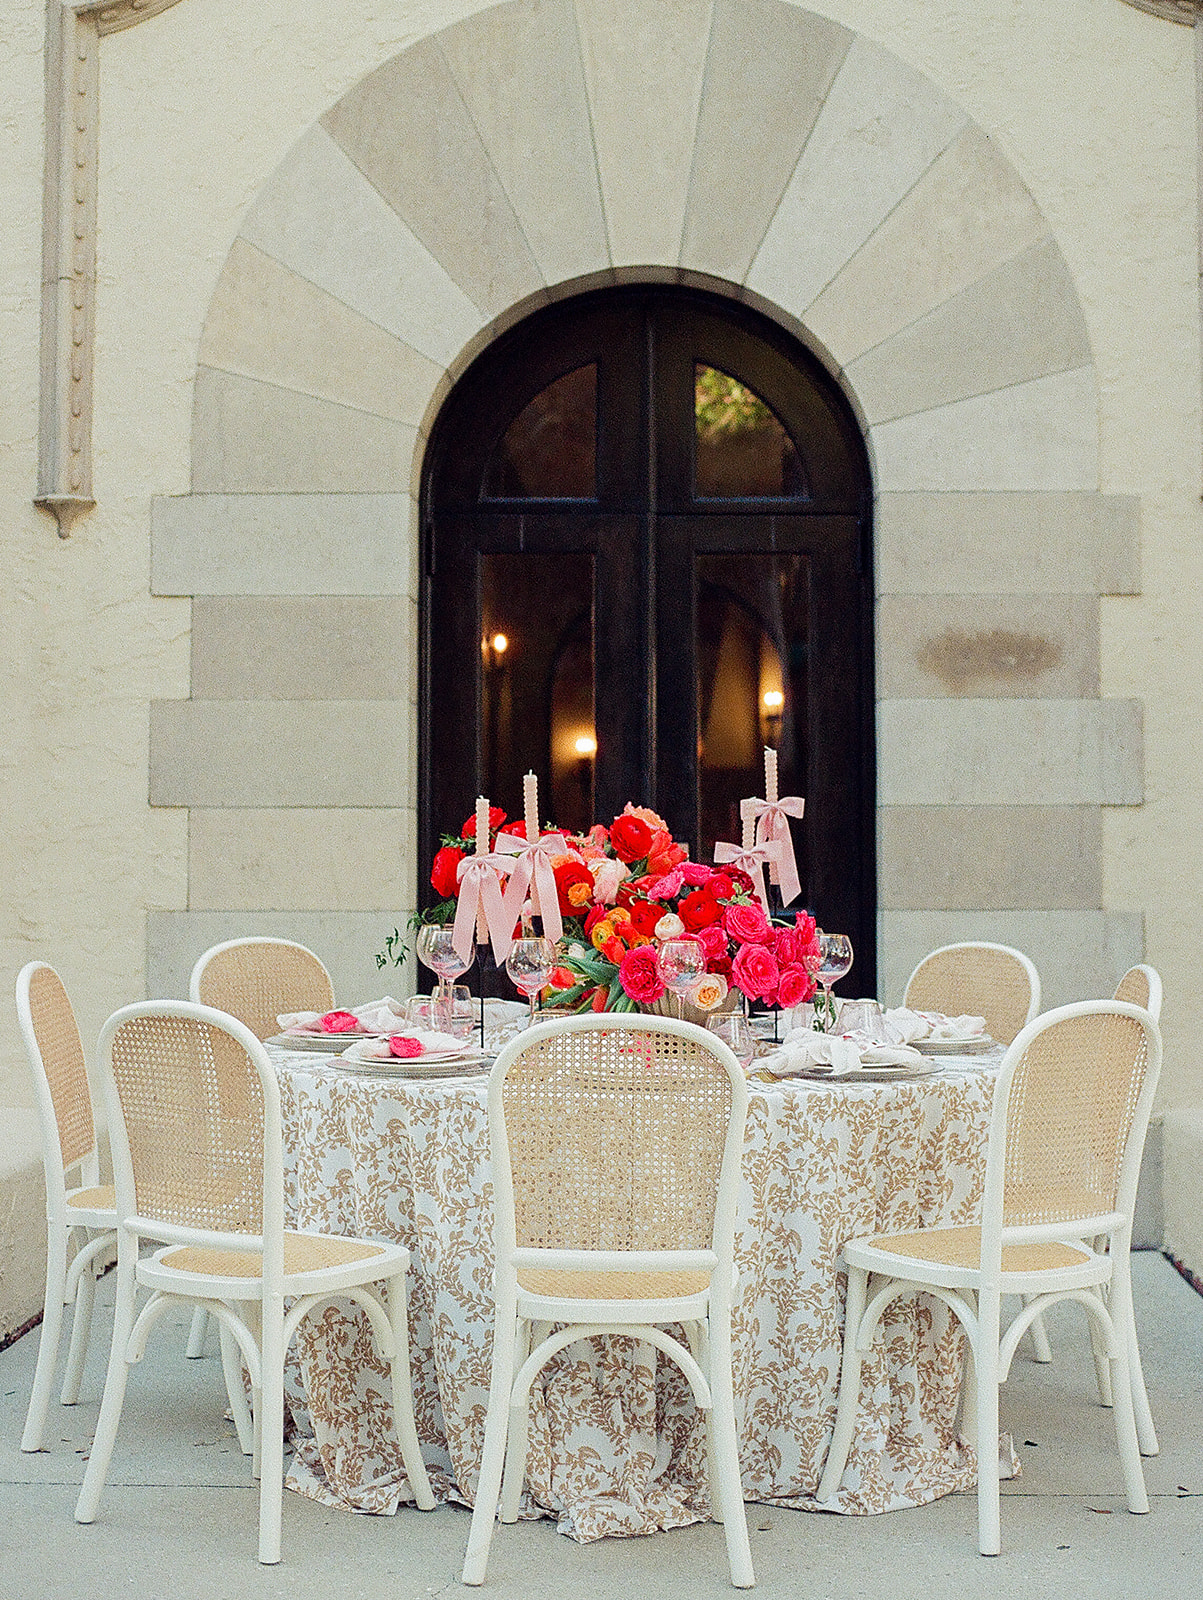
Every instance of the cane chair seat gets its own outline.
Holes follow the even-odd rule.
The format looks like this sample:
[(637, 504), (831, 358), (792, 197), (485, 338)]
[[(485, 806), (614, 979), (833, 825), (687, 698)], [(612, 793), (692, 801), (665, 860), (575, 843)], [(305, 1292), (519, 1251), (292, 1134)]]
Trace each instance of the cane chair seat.
[(518, 1287), (526, 1294), (559, 1301), (579, 1299), (586, 1300), (625, 1301), (688, 1299), (707, 1293), (710, 1285), (710, 1273), (705, 1271), (632, 1272), (579, 1271), (521, 1268), (517, 1272)]
[(79, 1220), (80, 1225), (96, 1227), (105, 1226), (104, 1222), (86, 1219), (114, 1216), (115, 1210), (115, 1188), (111, 1185), (96, 1185), (69, 1192), (66, 1198), (67, 1209)]
[(939, 1012), (950, 1016), (969, 1015), (984, 1017), (987, 1033), (999, 1044), (1009, 1045), (1024, 1026), (1040, 1011), (1041, 985), (1035, 968), (1029, 957), (1011, 947), (984, 942), (965, 942), (939, 948), (921, 960), (905, 986), (904, 1005), (913, 1010)]
[[(976, 1276), (981, 1262), (982, 1231), (979, 1225), (921, 1230), (874, 1236), (847, 1248), (866, 1264), (875, 1251), (899, 1260), (889, 1263), (892, 1270), (904, 1275), (910, 1268), (923, 1273), (954, 1268)], [(1057, 1241), (1037, 1241), (1023, 1244), (1003, 1244), (1000, 1269), (1004, 1278), (1088, 1265), (1095, 1260), (1094, 1252), (1085, 1247)]]
[[(383, 1245), (336, 1237), (304, 1235), (285, 1231), (283, 1257), (286, 1293), (300, 1292), (300, 1287), (287, 1281), (334, 1268), (363, 1263), (373, 1259), (383, 1264), (396, 1254)], [(244, 1283), (255, 1283), (262, 1278), (263, 1259), (259, 1253), (205, 1249), (192, 1246), (178, 1246), (158, 1253), (154, 1259), (156, 1266), (173, 1272), (212, 1277), (224, 1277)], [(144, 1269), (149, 1283), (149, 1265)]]

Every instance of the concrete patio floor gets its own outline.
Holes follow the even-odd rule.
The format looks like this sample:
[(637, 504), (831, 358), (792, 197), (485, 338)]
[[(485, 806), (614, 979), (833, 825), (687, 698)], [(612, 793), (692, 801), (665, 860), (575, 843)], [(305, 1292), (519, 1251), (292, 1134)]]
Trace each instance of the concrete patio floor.
[[(95, 1525), (78, 1527), (72, 1513), (102, 1389), (107, 1311), (98, 1309), (98, 1332), (79, 1406), (51, 1405), (48, 1451), (28, 1457), (17, 1449), (40, 1335), (31, 1332), (0, 1355), (0, 1600), (98, 1600), (127, 1595), (167, 1600), (407, 1600), (463, 1593), (457, 1581), (470, 1519), (460, 1507), (377, 1518), (333, 1512), (291, 1494), (284, 1496), (284, 1562), (262, 1569), (255, 1561), (256, 1498), (225, 1411), (218, 1359), (184, 1360), (187, 1318), (166, 1321), (132, 1380), (108, 1486)], [(1203, 1589), (1203, 1301), (1157, 1253), (1135, 1257), (1136, 1294), (1146, 1372), (1162, 1453), (1145, 1464), (1152, 1514), (1131, 1518), (1123, 1501), (1110, 1412), (1097, 1406), (1085, 1324), (1076, 1308), (1062, 1307), (1048, 1320), (1056, 1358), (1052, 1367), (1035, 1367), (1022, 1350), (1003, 1395), (1003, 1425), (1012, 1431), (1023, 1462), (1023, 1478), (1003, 1486), (1003, 1555), (990, 1561), (977, 1555), (974, 1497), (954, 1495), (926, 1508), (858, 1520), (751, 1505), (747, 1508), (760, 1596), (827, 1600), (888, 1596), (889, 1600), (1068, 1599), (1111, 1593), (1138, 1600), (1176, 1591), (1184, 1600)], [(707, 1524), (643, 1539), (577, 1546), (544, 1521), (497, 1529), (485, 1594), (500, 1600), (671, 1600), (730, 1596), (721, 1528)], [(102, 1305), (111, 1302), (112, 1274), (102, 1287)]]

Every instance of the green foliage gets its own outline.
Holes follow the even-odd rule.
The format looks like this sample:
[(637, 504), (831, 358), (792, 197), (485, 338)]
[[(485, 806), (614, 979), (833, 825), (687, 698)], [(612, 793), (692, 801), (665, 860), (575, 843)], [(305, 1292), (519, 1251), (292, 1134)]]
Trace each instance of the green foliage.
[(708, 439), (758, 430), (771, 420), (772, 414), (755, 393), (726, 374), (708, 366), (697, 369), (695, 381), (695, 412), (699, 434)]

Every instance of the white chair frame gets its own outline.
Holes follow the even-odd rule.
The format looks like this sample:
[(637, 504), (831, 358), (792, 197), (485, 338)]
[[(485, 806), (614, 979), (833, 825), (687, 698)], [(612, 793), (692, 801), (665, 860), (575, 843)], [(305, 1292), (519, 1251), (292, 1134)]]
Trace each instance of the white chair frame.
[[(39, 971), (50, 972), (61, 985), (59, 975), (46, 963), (32, 960), (21, 969), (16, 982), (16, 1006), (19, 1024), (32, 1072), (40, 1127), (46, 1196), (46, 1284), (37, 1364), (21, 1445), (22, 1452), (35, 1452), (43, 1449), (47, 1414), (61, 1340), (65, 1305), (74, 1305), (72, 1332), (61, 1395), (64, 1406), (77, 1403), (90, 1336), (96, 1279), (113, 1258), (117, 1242), (117, 1215), (115, 1205), (78, 1204), (78, 1198), (99, 1188), (99, 1164), (94, 1115), (91, 1148), (65, 1168), (61, 1138), (47, 1071), (35, 1030), (29, 986)], [(76, 1170), (80, 1182), (68, 1185), (68, 1172)]]
[[(275, 946), (300, 951), (313, 960), (321, 971), (332, 995), (333, 985), (328, 971), (315, 952), (298, 942), (271, 936), (247, 936), (221, 942), (202, 953), (193, 966), (189, 984), (189, 1000), (197, 1004), (207, 1003), (201, 993), (201, 984), (204, 972), (211, 961), (228, 950), (250, 946)], [(241, 1376), (230, 1340), (223, 1337), (221, 1349), (228, 1384), (237, 1383), (231, 1390), (231, 1404), (243, 1452), (250, 1455), (249, 1413), (236, 1397), (242, 1393)], [(186, 1351), (188, 1358), (197, 1359), (203, 1355), (209, 1314), (199, 1306), (193, 1315)]]
[[(983, 1555), (997, 1555), (1001, 1549), (999, 1481), (994, 1459), (999, 1430), (999, 1387), (1006, 1379), (1018, 1342), (1036, 1316), (1062, 1299), (1082, 1304), (1110, 1369), (1118, 1447), (1129, 1510), (1137, 1515), (1148, 1510), (1133, 1402), (1134, 1388), (1130, 1357), (1135, 1341), (1130, 1265), (1132, 1215), (1142, 1152), (1163, 1052), (1158, 1025), (1144, 1009), (1115, 1001), (1089, 1001), (1053, 1010), (1028, 1024), (1007, 1050), (995, 1089), (984, 1187), (980, 1264), (959, 1268), (878, 1248), (871, 1239), (850, 1241), (843, 1252), (849, 1274), (837, 1418), (816, 1499), (827, 1502), (839, 1486), (853, 1439), (862, 1364), (885, 1310), (901, 1296), (924, 1292), (943, 1301), (963, 1325), (970, 1345), (970, 1366), (963, 1398), (964, 1424), (979, 1448), (978, 1497), (979, 1547)], [(1115, 1211), (1059, 1223), (1006, 1227), (1003, 1218), (1008, 1103), (1015, 1071), (1032, 1040), (1068, 1017), (1107, 1013), (1136, 1020), (1144, 1032), (1149, 1057), (1121, 1164)], [(1052, 1242), (1070, 1243), (1081, 1257), (1074, 1265), (1026, 1271), (1003, 1271), (1002, 1247)], [(999, 1301), (1007, 1293), (1026, 1297), (1021, 1311), (1002, 1334)], [(1099, 1235), (1109, 1240), (1110, 1250), (1101, 1253), (1092, 1246)]]
[[(158, 1001), (124, 1007), (108, 1019), (101, 1032), (98, 1050), (113, 1155), (118, 1221), (117, 1297), (108, 1373), (96, 1433), (76, 1509), (76, 1522), (89, 1523), (95, 1518), (116, 1439), (130, 1366), (143, 1359), (150, 1331), (172, 1304), (182, 1301), (203, 1307), (229, 1332), (251, 1376), (254, 1419), (254, 1474), (259, 1477), (259, 1562), (272, 1565), (280, 1560), (283, 1477), (283, 1380), (285, 1353), (301, 1319), (336, 1295), (354, 1300), (368, 1316), (381, 1352), (390, 1361), (395, 1418), (405, 1470), (419, 1507), (429, 1511), (435, 1504), (417, 1438), (410, 1381), (405, 1279), (410, 1253), (400, 1245), (372, 1241), (376, 1251), (369, 1259), (289, 1273), (284, 1268), (283, 1154), (279, 1089), (270, 1061), (254, 1033), (226, 1013), (190, 1003)], [(263, 1101), (262, 1235), (219, 1232), (138, 1216), (130, 1145), (112, 1065), (113, 1039), (124, 1022), (143, 1017), (190, 1018), (225, 1032), (245, 1050), (259, 1078)], [(171, 1266), (171, 1251), (178, 1246), (246, 1254), (251, 1260), (246, 1276), (208, 1275)], [(166, 1246), (148, 1258), (139, 1255), (143, 1240)], [(139, 1287), (151, 1292), (140, 1313), (135, 1305)], [(309, 1233), (292, 1236), (325, 1240), (331, 1236)]]
[[(708, 1464), (713, 1518), (724, 1524), (732, 1585), (742, 1589), (755, 1585), (741, 1484), (731, 1360), (731, 1314), (735, 1283), (734, 1232), (748, 1091), (745, 1076), (731, 1051), (712, 1034), (692, 1024), (648, 1015), (608, 1015), (573, 1018), (534, 1026), (503, 1047), (490, 1073), (488, 1103), (494, 1201), (495, 1315), (491, 1379), (480, 1474), (462, 1577), (463, 1584), (476, 1587), (484, 1582), (499, 1494), (501, 1522), (516, 1522), (525, 1471), (530, 1387), (547, 1360), (571, 1342), (596, 1335), (625, 1334), (654, 1345), (673, 1360), (687, 1377), (699, 1409), (709, 1413)], [(672, 1034), (700, 1043), (722, 1066), (731, 1081), (731, 1108), (717, 1191), (712, 1244), (709, 1250), (623, 1251), (519, 1248), (517, 1244), (512, 1166), (502, 1096), (507, 1073), (522, 1051), (555, 1033), (619, 1030)], [(522, 1267), (572, 1272), (629, 1272), (706, 1271), (709, 1287), (689, 1296), (658, 1300), (554, 1298), (524, 1290), (517, 1280)], [(656, 1324), (684, 1324), (688, 1349)]]

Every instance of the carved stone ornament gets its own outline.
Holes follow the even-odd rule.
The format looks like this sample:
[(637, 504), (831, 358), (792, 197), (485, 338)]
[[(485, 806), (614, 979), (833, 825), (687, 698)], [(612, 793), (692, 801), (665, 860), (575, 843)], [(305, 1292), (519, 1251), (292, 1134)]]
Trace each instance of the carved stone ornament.
[(98, 36), (125, 29), (178, 3), (170, 0), (47, 0), (46, 50), (46, 91), (40, 404), (38, 480), (34, 503), (57, 517), (59, 535), (66, 538), (75, 517), (92, 507), (92, 389), (95, 285), (97, 152)]
[(1187, 25), (1194, 25), (1203, 12), (1203, 0), (1125, 0), (1125, 2), (1141, 10), (1168, 20)]

